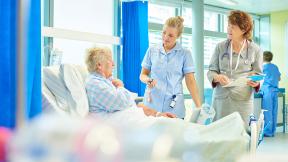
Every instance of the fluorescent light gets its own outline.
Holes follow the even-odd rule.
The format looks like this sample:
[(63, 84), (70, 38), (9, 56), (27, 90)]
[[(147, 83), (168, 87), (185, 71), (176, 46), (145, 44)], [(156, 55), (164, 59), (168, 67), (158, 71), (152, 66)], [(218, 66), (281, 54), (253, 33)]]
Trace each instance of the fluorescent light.
[(234, 0), (218, 0), (218, 1), (228, 5), (238, 5), (238, 2)]

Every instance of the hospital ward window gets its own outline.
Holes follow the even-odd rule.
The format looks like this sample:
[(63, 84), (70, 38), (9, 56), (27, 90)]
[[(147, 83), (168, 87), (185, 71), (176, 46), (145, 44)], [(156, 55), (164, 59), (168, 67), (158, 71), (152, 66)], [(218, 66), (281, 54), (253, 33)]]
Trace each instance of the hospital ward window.
[[(72, 40), (60, 39), (56, 38), (58, 39), (54, 39), (54, 47), (57, 49), (61, 49), (62, 53), (64, 53), (66, 54), (62, 55), (62, 62), (60, 63), (77, 64), (83, 64), (84, 66), (84, 60), (86, 52), (87, 49), (92, 47), (95, 46), (105, 46), (111, 49), (112, 49), (112, 45), (102, 44), (96, 44), (91, 42), (81, 41)], [(70, 48), (72, 47), (78, 47), (76, 48)], [(82, 59), (79, 59), (80, 58)]]
[(204, 11), (204, 30), (215, 31), (215, 32), (219, 31), (218, 26), (219, 26), (218, 23), (219, 22), (218, 19), (218, 13), (208, 11)]
[(208, 69), (208, 68), (210, 61), (211, 58), (217, 43), (218, 43), (226, 39), (226, 38), (213, 37), (209, 36), (204, 36), (204, 88), (212, 88), (210, 82), (209, 83), (206, 73), (207, 75)]
[(192, 9), (190, 8), (186, 8), (184, 7), (182, 12), (182, 16), (184, 19), (184, 26), (187, 27), (191, 28), (192, 26)]
[[(78, 3), (78, 1), (72, 0), (62, 0), (60, 1), (55, 1), (52, 3), (44, 3), (44, 11), (46, 16), (44, 18), (44, 22), (49, 22), (49, 24), (45, 23), (44, 27), (52, 27), (52, 29), (58, 30), (58, 35), (50, 37), (44, 37), (44, 43), (43, 50), (44, 48), (43, 63), (44, 66), (57, 65), (65, 63), (78, 64), (84, 64), (84, 57), (87, 49), (97, 45), (105, 46), (112, 49), (118, 45), (112, 45), (113, 43), (107, 42), (104, 44), (96, 43), (102, 41), (98, 39), (99, 40), (93, 39), (94, 40), (86, 39), (80, 33), (84, 33), (87, 35), (100, 35), (106, 38), (114, 37), (115, 24), (114, 23), (114, 18), (117, 13), (114, 7), (115, 0), (96, 1), (92, 0), (84, 0), (86, 3)], [(117, 60), (116, 54), (114, 59)], [(98, 13), (105, 13), (104, 15)], [(45, 13), (48, 11), (50, 13)]]
[(223, 17), (223, 21), (224, 25), (223, 24), (224, 33), (227, 33), (228, 19), (226, 15)]
[[(113, 25), (114, 13), (113, 4), (114, 4), (113, 0), (98, 1), (92, 0), (84, 0), (83, 3), (79, 3), (79, 1), (75, 0), (54, 0), (54, 27), (56, 28), (69, 29), (77, 31), (89, 32), (106, 35), (113, 35)], [(98, 14), (100, 13), (106, 13), (104, 14)]]
[(190, 34), (183, 33), (181, 38), (182, 46), (190, 50), (191, 52), (192, 50), (192, 35)]
[(161, 43), (162, 40), (161, 31), (155, 31), (149, 30), (149, 42), (150, 46), (156, 45), (160, 43)]
[(153, 23), (164, 24), (165, 20), (170, 17), (175, 16), (175, 7), (166, 6), (155, 4), (149, 3), (148, 8), (148, 19), (149, 23)]

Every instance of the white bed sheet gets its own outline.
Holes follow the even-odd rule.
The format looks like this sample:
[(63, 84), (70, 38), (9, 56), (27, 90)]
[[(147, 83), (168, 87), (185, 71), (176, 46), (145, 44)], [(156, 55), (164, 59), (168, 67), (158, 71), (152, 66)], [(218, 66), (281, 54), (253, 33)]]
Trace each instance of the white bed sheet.
[[(107, 115), (104, 119), (116, 127), (125, 130), (129, 130), (133, 129), (134, 132), (138, 130), (142, 131), (151, 129), (159, 131), (159, 137), (161, 133), (170, 136), (173, 141), (173, 145), (171, 148), (169, 156), (174, 159), (174, 158), (183, 161), (184, 155), (193, 153), (193, 157), (197, 155), (196, 159), (205, 162), (233, 162), (244, 154), (249, 152), (249, 135), (245, 132), (244, 124), (239, 113), (234, 113), (207, 126), (186, 122), (181, 119), (171, 119), (162, 117), (158, 118), (152, 117), (146, 117), (140, 108), (131, 108), (124, 111), (116, 113), (112, 115)], [(150, 155), (152, 158), (151, 150), (144, 150), (139, 151), (142, 153), (133, 153), (135, 160), (140, 157), (143, 159), (146, 155)], [(127, 141), (124, 143), (137, 143), (138, 139), (138, 136), (130, 136), (128, 132), (125, 137), (127, 137)], [(127, 154), (139, 146), (125, 148)], [(145, 160), (151, 160), (150, 158)], [(142, 154), (143, 152), (147, 153)]]
[[(17, 135), (12, 145), (14, 147), (21, 147), (25, 150), (32, 144), (36, 142), (41, 143), (45, 143), (40, 147), (44, 147), (50, 151), (52, 150), (60, 152), (71, 152), (78, 155), (77, 150), (71, 150), (74, 146), (79, 147), (74, 143), (78, 133), (83, 131), (83, 128), (87, 128), (86, 133), (87, 134), (96, 127), (100, 125), (107, 125), (117, 132), (117, 138), (121, 144), (121, 153), (120, 153), (123, 161), (170, 161), (178, 161), (221, 162), (233, 162), (243, 154), (248, 153), (249, 147), (249, 137), (244, 128), (243, 122), (239, 114), (235, 113), (213, 123), (207, 126), (186, 122), (180, 119), (170, 119), (161, 117), (157, 118), (153, 117), (146, 117), (140, 108), (133, 107), (123, 111), (110, 114), (101, 114), (102, 117), (91, 113), (92, 119), (81, 120), (54, 115), (44, 116), (31, 124), (28, 128)], [(60, 141), (58, 145), (53, 145), (58, 138), (54, 135), (61, 134), (64, 138)], [(82, 109), (79, 105), (76, 112), (87, 111), (87, 108)], [(17, 157), (23, 156), (28, 152), (24, 152)], [(14, 153), (13, 148), (11, 152), (12, 158)], [(20, 141), (25, 138), (26, 142)], [(65, 131), (68, 127), (70, 131)], [(12, 162), (17, 160), (13, 159)]]
[[(217, 162), (233, 162), (246, 153), (248, 153), (249, 137), (246, 133), (240, 116), (237, 112), (207, 126), (186, 122), (180, 119), (145, 117), (141, 109), (137, 108), (131, 108), (124, 111), (105, 116), (105, 118), (94, 117), (87, 119), (72, 118), (65, 116), (59, 116), (55, 114), (43, 115), (18, 132), (11, 141), (9, 149), (10, 162), (35, 161), (53, 161), (66, 162), (77, 159), (84, 162), (90, 159), (89, 161), (126, 161), (133, 162), (137, 161), (153, 162), (157, 161), (174, 162), (178, 161)], [(100, 149), (115, 146), (115, 140), (119, 150), (112, 154), (104, 154)], [(32, 156), (38, 151), (47, 153), (42, 155)], [(66, 158), (70, 155), (72, 159)]]

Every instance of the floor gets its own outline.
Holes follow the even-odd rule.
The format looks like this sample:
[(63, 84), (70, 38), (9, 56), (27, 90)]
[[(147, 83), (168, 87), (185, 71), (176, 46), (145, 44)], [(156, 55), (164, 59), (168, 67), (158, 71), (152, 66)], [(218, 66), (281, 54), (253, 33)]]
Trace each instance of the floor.
[(288, 162), (288, 132), (284, 133), (283, 132), (283, 127), (279, 127), (278, 126), (276, 135), (273, 137), (264, 137), (264, 139), (262, 143), (259, 146), (257, 150), (255, 160), (254, 158), (253, 162)]
[(275, 136), (276, 137), (265, 137), (263, 141), (259, 146), (257, 152), (262, 153), (284, 153), (288, 155), (288, 133), (283, 133), (278, 132)]
[(281, 153), (286, 154), (288, 157), (288, 132), (284, 133), (282, 127), (278, 127), (277, 129), (277, 133), (276, 133), (275, 137), (264, 137), (264, 138), (263, 142), (259, 145), (257, 152), (257, 153), (261, 153), (265, 154), (268, 153), (277, 153), (275, 154)]
[(277, 130), (275, 137), (264, 137), (264, 139), (260, 145), (258, 147), (256, 151), (256, 154), (248, 155), (244, 156), (237, 161), (238, 162), (288, 162), (288, 132), (284, 133), (283, 132), (283, 127), (278, 127)]

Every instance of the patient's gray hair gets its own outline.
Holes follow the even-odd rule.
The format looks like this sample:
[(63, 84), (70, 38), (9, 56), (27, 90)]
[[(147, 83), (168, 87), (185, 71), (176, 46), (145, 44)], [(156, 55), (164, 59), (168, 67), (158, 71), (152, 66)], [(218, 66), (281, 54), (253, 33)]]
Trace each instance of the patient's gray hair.
[(87, 51), (87, 53), (85, 61), (87, 68), (89, 72), (97, 72), (98, 70), (97, 65), (100, 64), (104, 63), (109, 59), (111, 52), (112, 51), (108, 48), (104, 47), (92, 47), (94, 48), (89, 48)]

